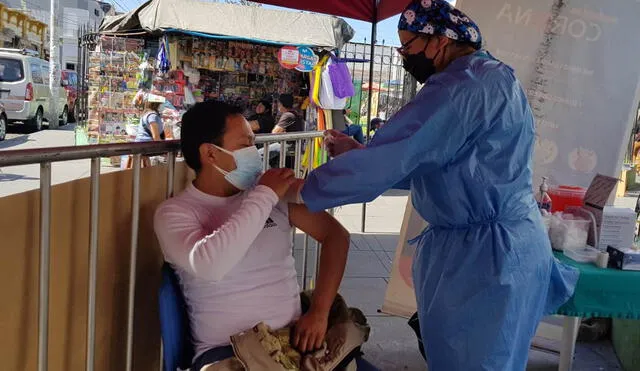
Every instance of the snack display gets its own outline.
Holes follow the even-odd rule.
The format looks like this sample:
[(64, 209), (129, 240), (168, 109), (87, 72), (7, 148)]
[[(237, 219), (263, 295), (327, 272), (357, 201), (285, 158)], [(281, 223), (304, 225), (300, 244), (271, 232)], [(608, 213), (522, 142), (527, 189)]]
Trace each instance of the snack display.
[(179, 58), (184, 70), (195, 69), (199, 71), (199, 78), (194, 87), (194, 95), (198, 101), (209, 99), (238, 100), (243, 101), (256, 100), (268, 95), (288, 92), (297, 95), (301, 95), (301, 87), (304, 83), (304, 74), (293, 70), (286, 70), (280, 67), (277, 56), (279, 47), (239, 42), (231, 42), (197, 38), (189, 39), (182, 38), (177, 41)]
[(95, 51), (89, 53), (88, 80), (88, 103), (89, 113), (87, 129), (90, 144), (124, 142), (134, 139), (136, 134), (129, 129), (138, 123), (139, 110), (132, 104), (138, 87), (137, 79), (138, 67), (141, 63), (144, 44), (144, 40), (102, 36)]

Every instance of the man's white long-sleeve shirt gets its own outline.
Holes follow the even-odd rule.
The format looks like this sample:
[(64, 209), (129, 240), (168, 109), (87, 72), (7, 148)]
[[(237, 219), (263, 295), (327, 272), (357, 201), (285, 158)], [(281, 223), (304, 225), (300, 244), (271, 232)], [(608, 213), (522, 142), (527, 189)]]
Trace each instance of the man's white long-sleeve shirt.
[(300, 300), (291, 239), (292, 228), (289, 222), (287, 204), (278, 203), (278, 197), (269, 187), (261, 186), (231, 197), (224, 198), (207, 195), (190, 184), (181, 194), (164, 202), (156, 211), (154, 225), (166, 261), (172, 264), (177, 271), (188, 307), (197, 356), (209, 349), (230, 344), (230, 336), (264, 322), (273, 328), (284, 328), (300, 316)]

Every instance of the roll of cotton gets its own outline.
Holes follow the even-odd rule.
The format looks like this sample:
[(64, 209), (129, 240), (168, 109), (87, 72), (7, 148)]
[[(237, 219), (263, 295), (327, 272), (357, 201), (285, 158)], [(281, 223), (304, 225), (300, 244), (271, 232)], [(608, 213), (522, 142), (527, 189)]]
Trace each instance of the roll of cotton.
[(576, 249), (585, 247), (588, 237), (589, 227), (590, 221), (577, 218), (571, 214), (565, 214), (559, 213), (552, 216), (550, 222), (549, 235), (553, 249), (557, 250)]
[(550, 231), (551, 221), (553, 217), (553, 215), (546, 210), (542, 209), (541, 208), (542, 219), (546, 229), (547, 233), (551, 232)]

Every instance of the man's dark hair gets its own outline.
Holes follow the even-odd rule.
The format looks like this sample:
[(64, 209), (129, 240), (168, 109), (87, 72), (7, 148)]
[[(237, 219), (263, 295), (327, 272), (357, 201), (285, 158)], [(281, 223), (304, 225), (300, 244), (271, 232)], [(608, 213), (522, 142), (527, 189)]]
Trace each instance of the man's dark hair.
[(261, 100), (260, 99), (259, 104), (262, 104), (265, 108), (267, 112), (271, 112), (272, 110), (272, 103), (270, 101), (266, 100)]
[(187, 111), (182, 117), (181, 132), (181, 143), (182, 151), (185, 161), (190, 168), (197, 172), (201, 170), (202, 164), (200, 160), (200, 145), (207, 143), (211, 143), (219, 146), (223, 146), (222, 139), (226, 129), (226, 122), (228, 117), (236, 115), (242, 114), (242, 109), (224, 102), (216, 101), (207, 101), (198, 103)]
[(293, 95), (289, 94), (281, 94), (278, 99), (284, 108), (289, 109), (293, 109), (294, 99)]

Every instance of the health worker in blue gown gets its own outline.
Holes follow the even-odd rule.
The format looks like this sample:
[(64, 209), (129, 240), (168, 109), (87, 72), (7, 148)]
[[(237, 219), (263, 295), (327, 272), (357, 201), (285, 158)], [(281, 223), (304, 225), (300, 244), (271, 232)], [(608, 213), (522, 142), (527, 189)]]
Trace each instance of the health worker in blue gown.
[(531, 341), (542, 316), (553, 313), (571, 297), (579, 272), (554, 260), (549, 240), (533, 195), (531, 162), (535, 135), (534, 118), (525, 94), (512, 69), (483, 50), (480, 29), (469, 17), (442, 0), (422, 0), (410, 4), (400, 18), (399, 31), (404, 68), (424, 86), (414, 99), (389, 120), (365, 147), (343, 134), (331, 131), (326, 134), (326, 144), (334, 159), (312, 172), (304, 183), (298, 196), (311, 210), (318, 211), (346, 204), (369, 202), (391, 188), (410, 189), (414, 208), (430, 226), (412, 241), (418, 246), (412, 267), (420, 325), (429, 371), (468, 371), (479, 370), (506, 371), (525, 370)]

